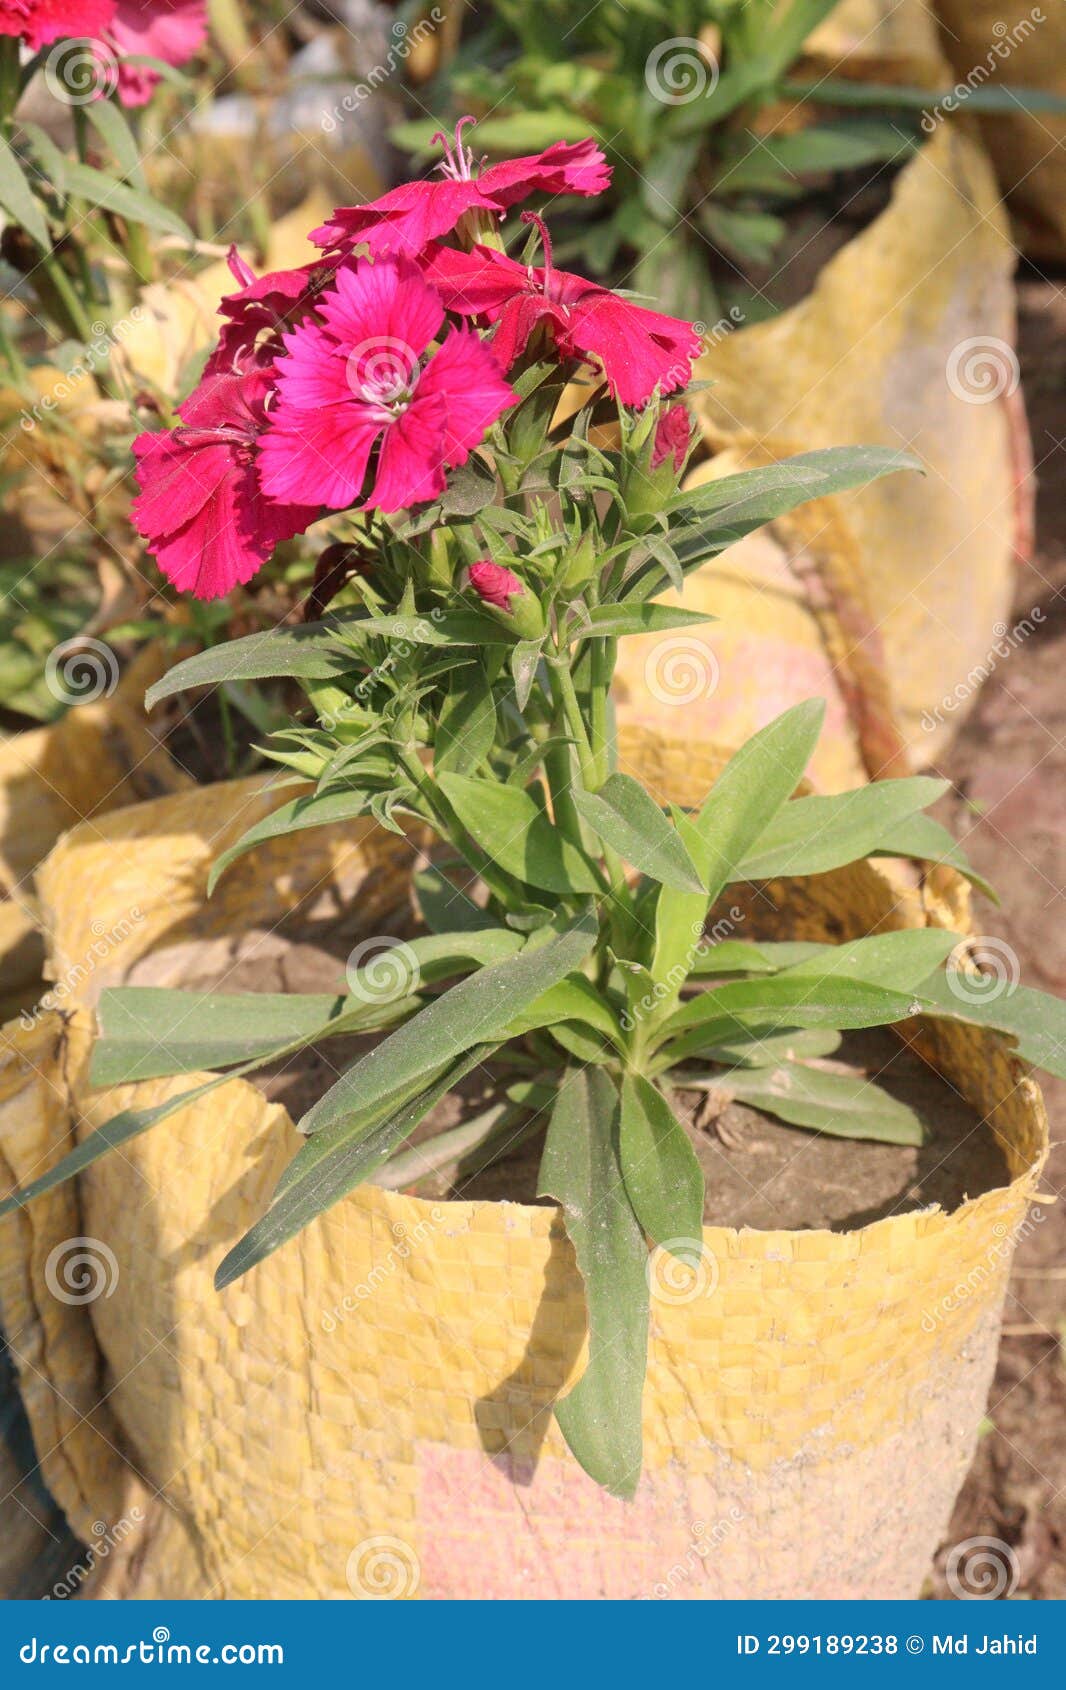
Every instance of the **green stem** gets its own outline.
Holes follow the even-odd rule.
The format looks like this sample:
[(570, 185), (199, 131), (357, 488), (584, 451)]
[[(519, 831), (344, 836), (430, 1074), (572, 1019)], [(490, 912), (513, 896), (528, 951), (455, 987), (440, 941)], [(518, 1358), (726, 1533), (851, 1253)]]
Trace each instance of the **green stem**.
[(42, 254), (40, 264), (55, 295), (54, 304), (59, 305), (58, 315), (67, 319), (65, 326), (78, 340), (87, 345), (93, 340), (91, 321), (77, 292), (54, 251)]
[(506, 910), (525, 898), (522, 889), (487, 856), (465, 830), (440, 790), (429, 777), (413, 746), (398, 750), (397, 760), (411, 781), (426, 807), (430, 821), (442, 838), (458, 848)]

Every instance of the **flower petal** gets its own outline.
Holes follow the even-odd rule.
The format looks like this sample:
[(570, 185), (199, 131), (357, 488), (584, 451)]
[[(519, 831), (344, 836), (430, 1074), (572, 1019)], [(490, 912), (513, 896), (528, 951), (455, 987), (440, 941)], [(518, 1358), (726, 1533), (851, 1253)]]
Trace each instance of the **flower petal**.
[(514, 390), (504, 381), (500, 366), (492, 352), (470, 328), (452, 329), (423, 372), (417, 391), (418, 401), (429, 395), (439, 394), (446, 400), (447, 412), (444, 430), (444, 450), (446, 463), (453, 467), (466, 461), (470, 451), (483, 440), (488, 430), (503, 412), (516, 402)]

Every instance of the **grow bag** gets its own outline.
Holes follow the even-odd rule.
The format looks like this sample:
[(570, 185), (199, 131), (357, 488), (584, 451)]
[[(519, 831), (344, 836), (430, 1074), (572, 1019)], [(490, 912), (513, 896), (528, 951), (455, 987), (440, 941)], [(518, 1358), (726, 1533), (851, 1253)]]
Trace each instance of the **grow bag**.
[[(79, 1532), (122, 1519), (146, 1485), (161, 1501), (133, 1548), (137, 1571), (126, 1593), (144, 1597), (909, 1597), (917, 1594), (971, 1456), (994, 1364), (1011, 1245), (1046, 1150), (1041, 1094), (999, 1040), (955, 1025), (921, 1032), (927, 1054), (988, 1120), (1006, 1156), (1012, 1182), (946, 1213), (934, 1207), (843, 1232), (705, 1229), (707, 1280), (653, 1296), (643, 1478), (634, 1503), (613, 1500), (576, 1467), (550, 1417), (550, 1403), (582, 1370), (585, 1318), (581, 1280), (555, 1208), (511, 1203), (424, 1201), (369, 1186), (351, 1195), (247, 1278), (216, 1295), (211, 1276), (224, 1252), (263, 1208), (297, 1141), (288, 1114), (237, 1080), (0, 1225), (0, 1297), (46, 1477)], [(66, 1013), (8, 1029), (0, 1080), (0, 1164), (24, 1183), (125, 1104), (151, 1104), (190, 1082), (175, 1078), (90, 1096), (91, 999), (104, 981), (177, 984), (224, 964), (238, 934), (268, 931), (298, 911), (303, 925), (357, 922), (344, 933), (392, 933), (412, 861), (412, 844), (362, 824), (283, 841), (235, 865), (210, 904), (203, 893), (210, 858), (277, 800), (247, 781), (135, 807), (64, 838), (39, 876), (56, 980), (75, 978), (95, 920), (115, 922), (134, 902), (146, 912), (110, 960), (73, 990)], [(765, 896), (750, 897), (750, 927), (802, 937), (851, 936), (930, 920), (922, 892), (902, 893), (864, 865), (768, 889), (784, 912), (767, 926)], [(92, 1298), (56, 1294), (57, 1272), (72, 1239), (95, 1257)]]
[(617, 676), (621, 719), (646, 723), (663, 742), (711, 737), (736, 746), (783, 708), (813, 693), (827, 698), (827, 729), (809, 770), (816, 787), (829, 791), (936, 761), (996, 662), (995, 647), (1007, 630), (1015, 562), (1030, 545), (1033, 490), (1026, 423), (1014, 352), (1013, 255), (988, 160), (976, 142), (946, 124), (899, 174), (887, 210), (827, 263), (808, 298), (771, 320), (718, 337), (698, 363), (696, 376), (711, 383), (693, 402), (710, 449), (726, 455), (696, 469), (698, 479), (812, 449), (874, 443), (909, 449), (924, 463), (926, 474), (902, 473), (847, 495), (815, 500), (743, 541), (690, 577), (684, 602), (720, 616), (713, 628), (623, 641)]
[[(943, 24), (943, 44), (959, 79), (953, 102), (954, 110), (965, 111), (969, 89), (1000, 82), (1066, 96), (1066, 12), (1061, 5), (1034, 6), (1007, 12), (993, 0), (935, 0), (935, 8)], [(1019, 106), (1018, 112), (1000, 116), (981, 114), (976, 120), (997, 169), (1000, 186), (1011, 211), (1019, 247), (1034, 257), (1061, 261), (1066, 253), (1066, 118), (1047, 112), (1028, 114)]]

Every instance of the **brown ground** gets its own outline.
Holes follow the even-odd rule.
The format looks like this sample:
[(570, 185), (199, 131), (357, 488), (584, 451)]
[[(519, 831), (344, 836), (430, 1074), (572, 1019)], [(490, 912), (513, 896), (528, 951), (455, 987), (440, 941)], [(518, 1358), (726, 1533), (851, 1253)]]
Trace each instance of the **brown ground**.
[[(1064, 839), (1066, 835), (1066, 488), (1062, 454), (1066, 425), (1066, 288), (1023, 275), (1020, 290), (1020, 352), (1038, 476), (1038, 542), (1035, 566), (1019, 580), (1016, 609), (1020, 615), (1038, 604), (1047, 618), (1036, 633), (1000, 665), (942, 768), (963, 794), (950, 800), (945, 818), (1002, 897), (1001, 910), (978, 899), (975, 916), (979, 928), (1008, 939), (1020, 962), (1023, 980), (1059, 994), (1066, 993), (1066, 901), (1064, 897)], [(1016, 1594), (1032, 1598), (1066, 1598), (1066, 1211), (1061, 1199), (1021, 1246), (1008, 1300), (1001, 1357), (989, 1405), (989, 1428), (954, 1514), (948, 1546), (978, 1535), (999, 1537), (1014, 1546), (1021, 1573)], [(1066, 1196), (1066, 1082), (1047, 1080), (1044, 1087), (1051, 1121), (1053, 1150), (1043, 1189)], [(940, 1571), (934, 1593), (947, 1594)]]

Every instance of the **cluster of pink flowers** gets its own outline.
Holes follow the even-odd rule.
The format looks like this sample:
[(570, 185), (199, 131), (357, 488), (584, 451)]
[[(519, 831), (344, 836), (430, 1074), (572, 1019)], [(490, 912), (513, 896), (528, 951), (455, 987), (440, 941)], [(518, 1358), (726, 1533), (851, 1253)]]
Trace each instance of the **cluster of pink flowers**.
[(440, 497), (448, 471), (462, 464), (517, 398), (506, 377), (536, 337), (538, 355), (595, 367), (618, 402), (635, 408), (687, 384), (700, 342), (691, 325), (644, 308), (552, 264), (550, 240), (540, 217), (523, 213), (539, 230), (544, 259), (541, 266), (523, 266), (479, 239), (512, 205), (535, 192), (589, 196), (604, 191), (610, 175), (602, 153), (592, 141), (555, 144), (540, 154), (477, 169), (462, 137), (463, 120), (446, 152), (440, 179), (409, 183), (364, 206), (341, 209), (311, 236), (324, 256), (306, 267), (256, 278), (234, 252), (230, 264), (241, 287), (220, 306), (224, 324), (200, 386), (179, 409), (180, 426), (167, 433), (143, 433), (134, 443), (141, 492), (133, 507), (134, 521), (170, 581), (202, 598), (215, 598), (254, 575), (279, 541), (304, 531), (323, 511), (357, 508), (394, 512)]
[(122, 104), (133, 107), (146, 103), (159, 79), (158, 73), (147, 66), (128, 62), (133, 58), (153, 58), (174, 66), (183, 64), (203, 46), (207, 32), (207, 0), (0, 0), (0, 36), (17, 37), (35, 51), (64, 38), (81, 38), (96, 41), (101, 59), (117, 62), (117, 91)]

